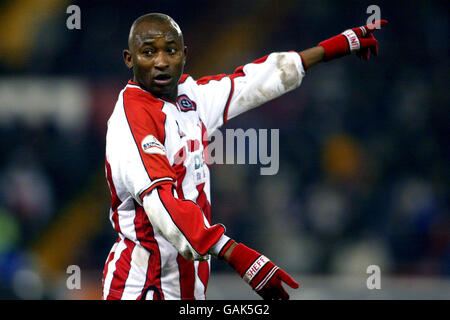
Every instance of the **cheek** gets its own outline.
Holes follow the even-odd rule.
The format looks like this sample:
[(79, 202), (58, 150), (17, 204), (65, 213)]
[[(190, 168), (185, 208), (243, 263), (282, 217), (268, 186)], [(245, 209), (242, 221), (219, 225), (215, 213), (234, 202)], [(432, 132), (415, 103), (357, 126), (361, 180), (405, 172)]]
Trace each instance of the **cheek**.
[(181, 59), (177, 61), (174, 65), (175, 68), (174, 68), (177, 74), (180, 75), (183, 73), (184, 65), (184, 59)]
[(134, 66), (139, 69), (143, 70), (144, 69), (151, 69), (151, 68), (153, 64), (151, 60), (150, 59), (146, 59), (138, 56), (138, 57), (135, 58), (134, 62)]

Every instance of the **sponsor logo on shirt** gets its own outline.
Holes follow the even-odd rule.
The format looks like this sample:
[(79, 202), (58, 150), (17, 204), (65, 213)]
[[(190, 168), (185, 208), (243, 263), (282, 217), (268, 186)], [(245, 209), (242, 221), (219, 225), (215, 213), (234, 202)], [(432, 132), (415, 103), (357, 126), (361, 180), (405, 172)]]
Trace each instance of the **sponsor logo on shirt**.
[(148, 154), (156, 154), (165, 155), (166, 153), (165, 147), (152, 135), (148, 135), (142, 140), (141, 145), (143, 151)]

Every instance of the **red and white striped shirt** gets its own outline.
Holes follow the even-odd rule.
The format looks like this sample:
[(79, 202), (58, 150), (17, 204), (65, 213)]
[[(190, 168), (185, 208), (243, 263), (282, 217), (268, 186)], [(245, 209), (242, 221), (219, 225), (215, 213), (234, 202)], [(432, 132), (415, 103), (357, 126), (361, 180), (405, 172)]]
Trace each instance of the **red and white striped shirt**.
[(210, 270), (210, 256), (225, 243), (224, 226), (211, 224), (210, 174), (206, 158), (207, 137), (230, 119), (298, 87), (305, 73), (300, 57), (295, 51), (271, 54), (246, 65), (237, 68), (233, 74), (210, 76), (196, 80), (186, 74), (180, 78), (177, 101), (170, 101), (158, 98), (131, 81), (122, 90), (109, 121), (106, 139), (106, 175), (111, 194), (110, 220), (119, 237), (108, 255), (103, 274), (103, 299), (205, 299)]

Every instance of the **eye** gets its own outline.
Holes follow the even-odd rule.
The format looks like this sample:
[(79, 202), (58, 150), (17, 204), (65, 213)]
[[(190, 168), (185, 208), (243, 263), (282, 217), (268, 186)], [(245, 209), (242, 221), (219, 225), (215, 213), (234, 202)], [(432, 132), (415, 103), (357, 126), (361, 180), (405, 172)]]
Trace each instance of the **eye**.
[(156, 52), (152, 49), (144, 49), (143, 52), (145, 55), (151, 55), (155, 53)]
[(168, 48), (167, 50), (167, 54), (168, 53), (172, 55), (176, 53), (178, 51), (174, 48)]

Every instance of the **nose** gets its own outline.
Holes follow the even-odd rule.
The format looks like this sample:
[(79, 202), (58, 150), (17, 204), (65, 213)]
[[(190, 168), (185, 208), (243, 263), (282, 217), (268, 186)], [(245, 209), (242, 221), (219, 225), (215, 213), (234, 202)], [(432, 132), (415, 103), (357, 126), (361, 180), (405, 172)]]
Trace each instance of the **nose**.
[(159, 70), (164, 70), (168, 68), (169, 66), (169, 64), (168, 59), (166, 54), (162, 52), (159, 52), (155, 58), (155, 62), (154, 67)]

